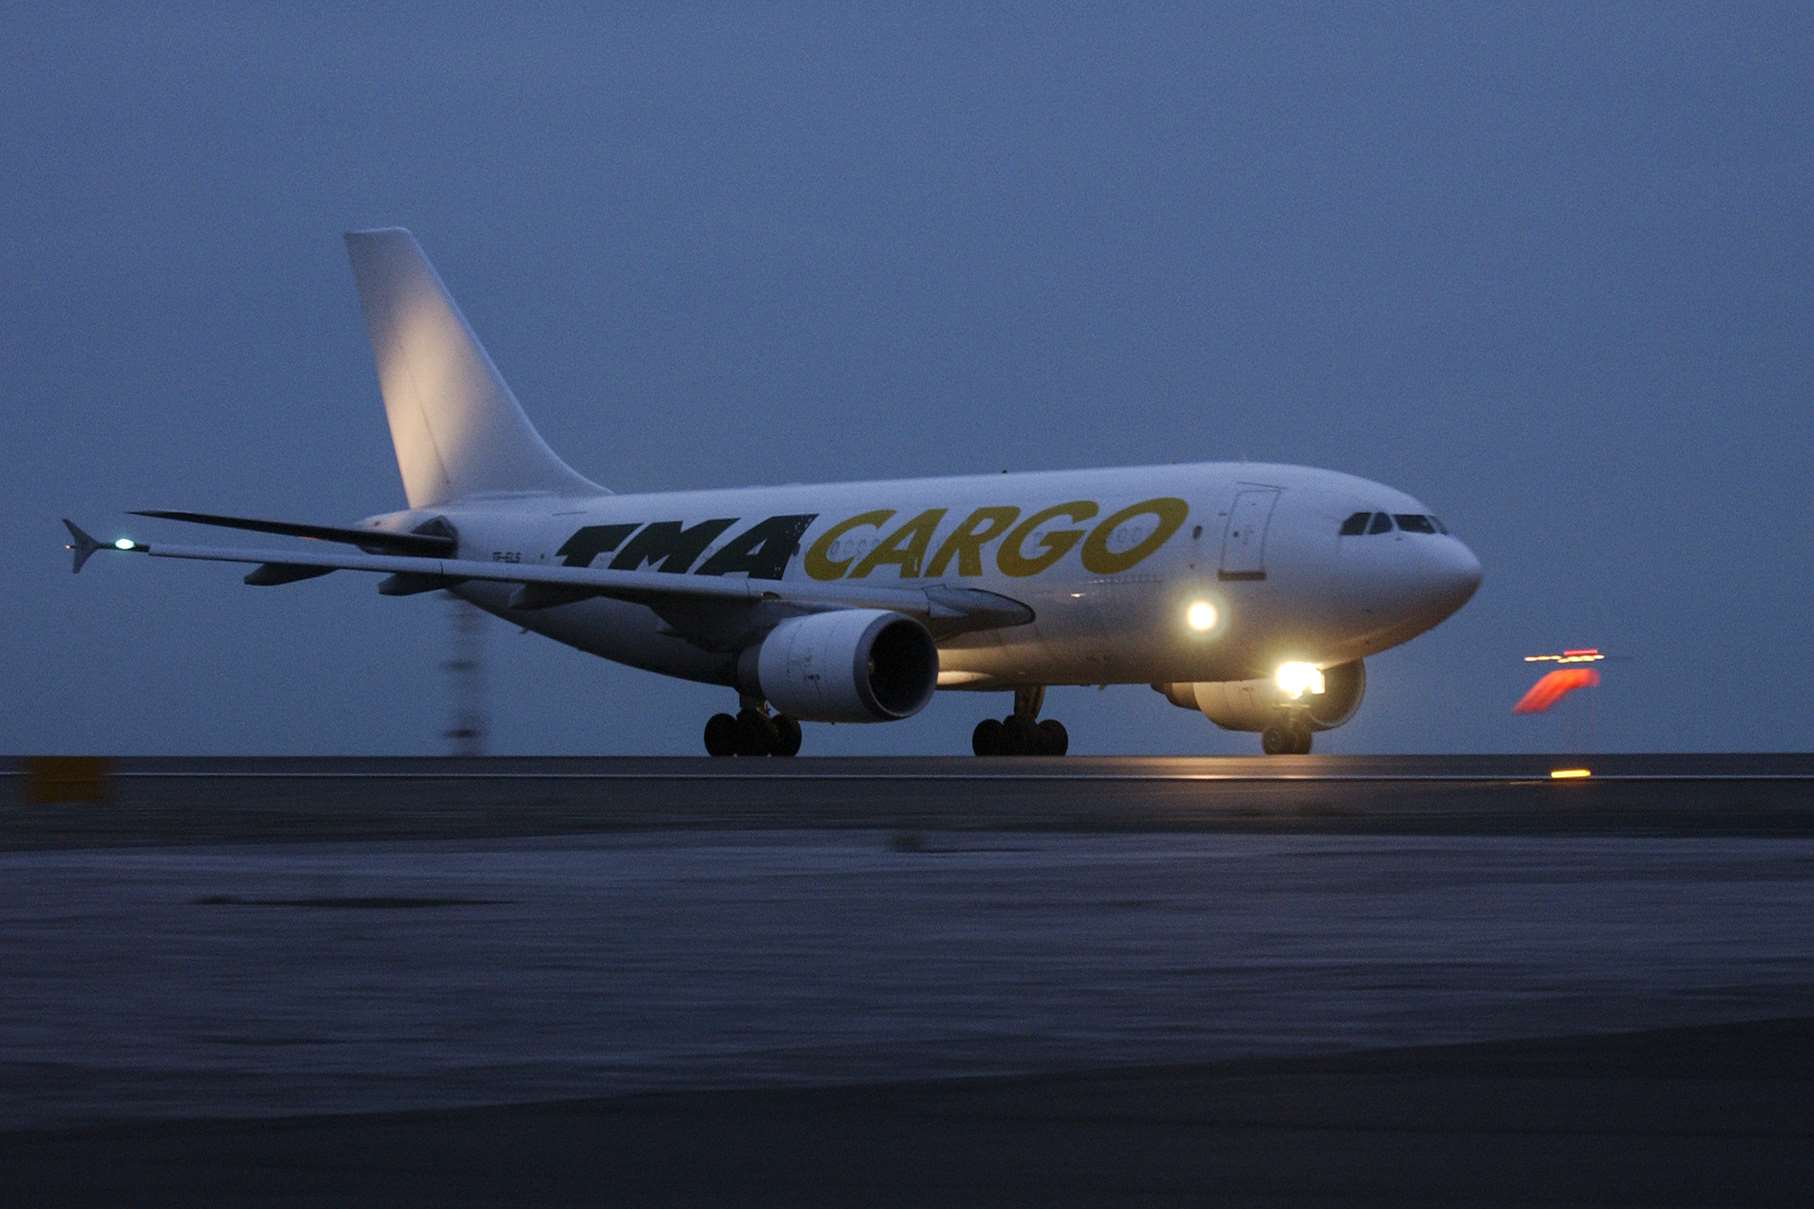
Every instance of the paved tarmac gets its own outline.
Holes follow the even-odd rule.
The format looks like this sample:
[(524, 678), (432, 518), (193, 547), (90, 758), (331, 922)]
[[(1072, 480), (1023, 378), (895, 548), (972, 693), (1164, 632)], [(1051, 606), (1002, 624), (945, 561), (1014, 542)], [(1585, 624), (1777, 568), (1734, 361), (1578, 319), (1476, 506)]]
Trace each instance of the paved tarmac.
[(1527, 1209), (1531, 1206), (1807, 1206), (1814, 1191), (1814, 1140), (1808, 1123), (1814, 1027), (1796, 1020), (1577, 1038), (998, 1079), (681, 1093), (391, 1114), (158, 1123), (0, 1136), (0, 1188), (27, 1205), (485, 1206), (489, 1205), (988, 1206), (1485, 1206)]
[(1276, 780), (1261, 761), (604, 762), (511, 764), (124, 762), (105, 803), (0, 808), (0, 1204), (579, 1204), (1531, 1204), (1808, 1204), (1814, 1197), (1814, 806), (1802, 758), (1689, 758), (1628, 764), (1629, 780), (1550, 783), (1546, 763), (1324, 762), (1349, 780)]
[[(1592, 755), (1588, 756), (754, 760), (666, 759), (251, 759), (131, 758), (118, 761), (105, 804), (92, 808), (0, 810), (0, 850), (96, 845), (495, 837), (677, 829), (847, 829), (1505, 835), (1536, 834), (1814, 836), (1814, 756), (1774, 755)], [(0, 792), (23, 804), (30, 788), (23, 760), (0, 761)], [(1551, 781), (1553, 768), (1586, 767), (1595, 774), (1585, 781)]]

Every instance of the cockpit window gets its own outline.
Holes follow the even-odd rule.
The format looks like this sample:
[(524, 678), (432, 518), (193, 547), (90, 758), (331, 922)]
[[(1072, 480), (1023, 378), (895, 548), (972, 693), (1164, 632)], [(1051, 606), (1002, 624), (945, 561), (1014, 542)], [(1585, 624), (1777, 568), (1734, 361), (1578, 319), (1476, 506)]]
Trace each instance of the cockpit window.
[(1395, 514), (1363, 512), (1355, 512), (1345, 519), (1338, 532), (1343, 536), (1384, 534), (1393, 531), (1395, 520), (1397, 529), (1404, 532), (1428, 534), (1446, 534), (1450, 532), (1445, 524), (1435, 516), (1420, 514)]

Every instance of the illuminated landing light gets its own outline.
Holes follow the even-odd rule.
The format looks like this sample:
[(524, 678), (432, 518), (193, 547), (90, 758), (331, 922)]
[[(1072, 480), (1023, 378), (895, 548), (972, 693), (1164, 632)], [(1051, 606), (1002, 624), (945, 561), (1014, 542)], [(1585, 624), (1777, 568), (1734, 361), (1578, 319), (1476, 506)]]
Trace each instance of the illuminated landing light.
[(1215, 606), (1207, 601), (1198, 600), (1190, 604), (1186, 612), (1186, 620), (1189, 627), (1199, 633), (1207, 632), (1215, 627), (1219, 619), (1219, 615)]
[(123, 551), (129, 551), (134, 549), (135, 544), (132, 539), (125, 537), (121, 537), (112, 544), (117, 549)]
[(1552, 769), (1549, 775), (1552, 780), (1584, 779), (1591, 777), (1591, 770), (1584, 768)]
[(1314, 695), (1322, 695), (1325, 691), (1325, 678), (1323, 673), (1312, 664), (1300, 662), (1288, 662), (1280, 665), (1275, 674), (1275, 682), (1280, 691), (1294, 700), (1302, 697), (1307, 691)]

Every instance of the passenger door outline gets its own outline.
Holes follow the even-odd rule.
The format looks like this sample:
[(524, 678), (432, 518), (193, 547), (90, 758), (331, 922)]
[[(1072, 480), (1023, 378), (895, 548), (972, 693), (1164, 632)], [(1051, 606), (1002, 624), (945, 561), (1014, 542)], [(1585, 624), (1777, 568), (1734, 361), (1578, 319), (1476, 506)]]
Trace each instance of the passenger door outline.
[(1265, 580), (1265, 542), (1271, 516), (1280, 494), (1280, 488), (1244, 486), (1238, 490), (1228, 514), (1218, 578), (1223, 581)]

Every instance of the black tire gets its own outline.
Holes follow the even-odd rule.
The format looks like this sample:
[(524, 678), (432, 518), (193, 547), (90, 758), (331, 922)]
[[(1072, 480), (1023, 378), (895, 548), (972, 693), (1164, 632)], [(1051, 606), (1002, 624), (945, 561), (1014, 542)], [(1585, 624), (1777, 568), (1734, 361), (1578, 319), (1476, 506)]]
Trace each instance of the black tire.
[(705, 725), (704, 742), (708, 755), (714, 757), (728, 757), (736, 754), (738, 745), (738, 729), (737, 720), (729, 714), (719, 713), (711, 716)]
[(778, 739), (772, 753), (778, 757), (790, 758), (798, 754), (802, 743), (802, 730), (799, 722), (791, 717), (778, 716), (773, 720)]
[(1002, 723), (996, 719), (988, 718), (979, 722), (973, 730), (972, 745), (974, 754), (979, 757), (992, 756), (1003, 754), (1002, 748), (1003, 742)]
[(1055, 719), (1044, 719), (1037, 724), (1040, 754), (1050, 756), (1064, 756), (1068, 750), (1068, 733), (1063, 724)]
[(1262, 751), (1268, 755), (1292, 754), (1295, 746), (1291, 732), (1281, 725), (1274, 724), (1267, 727), (1262, 733)]
[(1034, 722), (1019, 715), (1010, 715), (1002, 721), (1003, 733), (1002, 754), (1018, 756), (1033, 754), (1038, 751), (1038, 731)]
[(1293, 754), (1306, 755), (1310, 754), (1313, 744), (1313, 733), (1307, 725), (1295, 728), (1293, 736)]
[(736, 719), (737, 740), (736, 751), (739, 756), (750, 757), (767, 756), (775, 750), (779, 736), (773, 720), (754, 709), (747, 708), (740, 711)]

